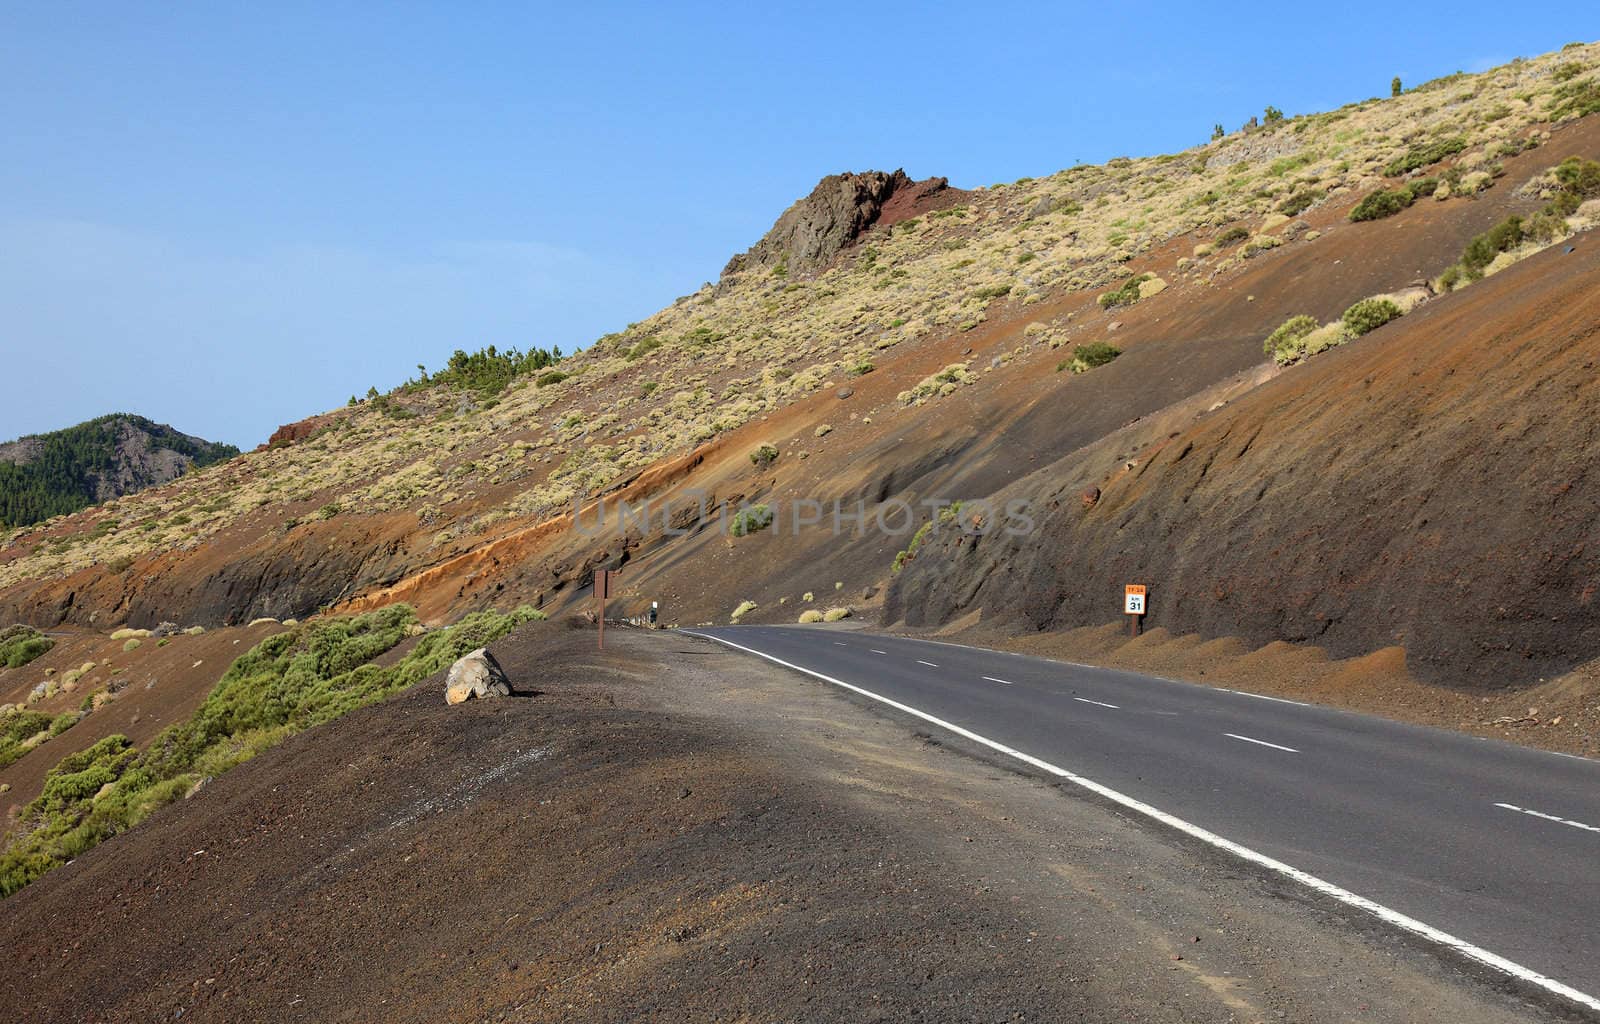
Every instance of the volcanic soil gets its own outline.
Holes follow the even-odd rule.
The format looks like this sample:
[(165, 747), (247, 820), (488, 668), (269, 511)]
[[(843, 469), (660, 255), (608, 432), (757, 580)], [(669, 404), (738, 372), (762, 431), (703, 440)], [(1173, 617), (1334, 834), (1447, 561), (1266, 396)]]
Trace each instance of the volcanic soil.
[(287, 741), (8, 899), (0, 923), (0, 1004), (31, 1021), (449, 1021), (798, 1020), (1479, 1021), (1538, 1018), (1538, 1008), (1374, 927), (1036, 779), (1019, 776), (798, 677), (680, 635), (615, 629), (598, 655), (592, 632), (541, 622), (494, 645), (518, 692), (511, 698), (446, 708), (438, 679)]

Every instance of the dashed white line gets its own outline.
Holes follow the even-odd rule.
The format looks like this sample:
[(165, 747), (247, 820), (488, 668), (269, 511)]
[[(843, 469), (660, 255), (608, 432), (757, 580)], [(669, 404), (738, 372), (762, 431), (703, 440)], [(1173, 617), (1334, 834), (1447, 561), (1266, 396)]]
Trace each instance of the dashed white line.
[(1538, 818), (1570, 826), (1582, 830), (1596, 833), (1600, 833), (1600, 827), (1595, 826), (1558, 816), (1506, 803), (1495, 803), (1496, 807), (1518, 812)]
[(886, 651), (875, 649), (869, 649), (872, 653), (882, 655), (886, 655), (887, 653)]
[(1108, 703), (1081, 697), (1073, 697), (1074, 700), (1099, 706), (1112, 709), (1120, 709), (1120, 706)]
[(982, 676), (984, 680), (1002, 684), (1005, 685), (1014, 685), (1013, 681), (1010, 681), (994, 677)]
[(918, 664), (930, 667), (939, 667), (937, 664), (926, 661), (921, 660), (917, 660)]
[(905, 704), (841, 680), (714, 635), (684, 630), (685, 633), (721, 643), (891, 707), (1052, 775), (1210, 845), (1352, 907), (1365, 911), (1385, 922), (1502, 973), (1538, 987), (1591, 1010), (1600, 1010), (1600, 999), (1342, 887), (1245, 846), (1097, 782)]
[(844, 643), (835, 641), (833, 645), (840, 646), (848, 646)]
[(1297, 749), (1250, 737), (1237, 734), (1225, 733), (1227, 737), (1283, 751), (1296, 753), (1301, 752)]

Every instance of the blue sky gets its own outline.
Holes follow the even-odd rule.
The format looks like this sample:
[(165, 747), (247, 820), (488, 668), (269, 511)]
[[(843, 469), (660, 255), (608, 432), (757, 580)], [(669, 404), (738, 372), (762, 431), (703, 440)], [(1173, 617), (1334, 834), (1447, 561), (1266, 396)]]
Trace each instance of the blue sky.
[(826, 173), (899, 167), (966, 187), (1050, 173), (1075, 162), (1179, 150), (1204, 140), (1217, 120), (1231, 130), (1269, 103), (1298, 114), (1385, 93), (1395, 73), (1409, 84), (1460, 69), (1475, 70), (1596, 36), (1593, 24), (1551, 29), (1547, 18), (1506, 19), (1503, 5), (1454, 4), (1446, 16), (1397, 14), (1393, 5), (1238, 4), (1225, 14), (1147, 0), (1141, 4), (716, 5), (712, 4), (0, 4), (0, 362), (5, 378), (0, 439), (69, 425), (111, 410), (135, 411), (205, 437), (253, 447), (277, 426), (400, 382), (421, 362), (437, 368), (455, 347), (583, 345), (696, 289)]

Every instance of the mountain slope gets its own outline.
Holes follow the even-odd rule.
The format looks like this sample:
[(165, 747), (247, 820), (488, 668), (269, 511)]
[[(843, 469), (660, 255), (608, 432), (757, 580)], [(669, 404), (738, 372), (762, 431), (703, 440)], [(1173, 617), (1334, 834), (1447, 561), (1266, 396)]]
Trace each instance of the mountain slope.
[[(1126, 160), (969, 192), (883, 173), (829, 178), (712, 285), (552, 366), (502, 375), (492, 353), (454, 358), (446, 370), (286, 429), (279, 444), (96, 510), (13, 534), (0, 549), (0, 618), (55, 623), (237, 622), (410, 601), (431, 621), (515, 599), (558, 610), (585, 602), (595, 566), (624, 565), (623, 611), (660, 599), (669, 622), (720, 620), (748, 599), (751, 619), (793, 620), (806, 605), (877, 607), (902, 550), (913, 568), (891, 594), (890, 616), (934, 623), (1003, 601), (972, 574), (937, 577), (905, 534), (793, 532), (789, 524), (735, 538), (710, 525), (681, 536), (654, 522), (593, 538), (571, 528), (574, 501), (602, 495), (663, 499), (700, 493), (721, 502), (952, 500), (993, 496), (1042, 467), (1073, 481), (1131, 452), (1119, 433), (1131, 420), (1181, 435), (1215, 406), (1350, 359), (1337, 352), (1283, 372), (1263, 355), (1263, 340), (1296, 314), (1335, 321), (1346, 308), (1381, 293), (1424, 305), (1417, 322), (1475, 302), (1496, 284), (1441, 281), (1472, 241), (1514, 214), (1532, 219), (1550, 199), (1551, 169), (1569, 156), (1600, 156), (1586, 97), (1600, 92), (1600, 46), (1583, 45), (1474, 76), (1451, 76), (1396, 97), (1252, 127), (1173, 156)], [(1480, 662), (1478, 622), (1422, 618), (1404, 642), (1438, 654), (1438, 672)], [(1219, 607), (1182, 622), (1208, 630), (1277, 637), (1270, 625)], [(1046, 522), (1037, 556), (985, 546), (997, 575), (1076, 541)], [(1070, 615), (1028, 613), (1032, 627), (1116, 616), (1086, 596)], [(1355, 350), (1402, 343), (1412, 329), (1410, 316), (1354, 344)], [(1356, 382), (1334, 375), (1322, 397), (1340, 407)], [(1595, 219), (1578, 210), (1546, 239), (1567, 236)], [(1497, 535), (1467, 521), (1463, 553)], [(1331, 506), (1357, 517), (1389, 499), (1381, 489), (1360, 505)], [(1101, 342), (1121, 352), (1114, 362), (1085, 370)], [(1381, 194), (1392, 216), (1352, 220)], [(1583, 638), (1569, 658), (1600, 657), (1600, 645)], [(1558, 415), (1566, 398), (1542, 392), (1534, 400)], [(1351, 623), (1341, 643), (1377, 642)], [(1282, 636), (1320, 636), (1288, 622)]]
[(0, 444), (0, 526), (28, 525), (111, 499), (170, 482), (192, 468), (204, 467), (240, 454), (236, 447), (198, 438), (138, 416), (118, 413), (104, 416), (64, 429)]

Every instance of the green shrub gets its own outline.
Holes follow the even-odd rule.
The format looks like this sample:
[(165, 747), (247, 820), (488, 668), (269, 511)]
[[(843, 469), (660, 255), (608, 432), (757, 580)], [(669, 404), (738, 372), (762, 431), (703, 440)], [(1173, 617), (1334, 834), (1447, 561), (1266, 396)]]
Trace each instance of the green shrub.
[(659, 337), (651, 336), (642, 340), (632, 347), (625, 355), (625, 359), (630, 362), (634, 361), (660, 348), (662, 343)]
[(859, 377), (873, 372), (876, 367), (870, 360), (863, 360), (848, 368), (847, 375), (853, 377)]
[(24, 827), (0, 857), (0, 895), (10, 895), (41, 874), (134, 825), (160, 806), (183, 797), (199, 779), (238, 763), (290, 735), (376, 701), (428, 677), (470, 651), (488, 644), (522, 623), (544, 616), (526, 605), (509, 614), (486, 611), (467, 616), (450, 628), (429, 633), (398, 663), (381, 667), (372, 661), (404, 639), (416, 618), (409, 606), (394, 605), (365, 615), (318, 620), (269, 637), (235, 661), (188, 720), (168, 727), (140, 751), (123, 735), (112, 735), (60, 761), (47, 775), (42, 794), (22, 811)]
[(1574, 61), (1570, 61), (1557, 66), (1552, 72), (1552, 79), (1558, 83), (1564, 83), (1582, 73), (1584, 69), (1583, 65)]
[(1368, 298), (1355, 303), (1344, 312), (1341, 319), (1353, 336), (1359, 337), (1401, 316), (1402, 312), (1394, 302), (1385, 298)]
[(28, 710), (14, 710), (0, 717), (0, 768), (7, 767), (28, 752), (27, 742), (37, 734), (51, 730), (55, 721), (49, 714)]
[(1115, 360), (1121, 354), (1121, 350), (1105, 341), (1098, 341), (1076, 347), (1069, 367), (1074, 374), (1081, 374)]
[(1512, 215), (1488, 231), (1474, 237), (1465, 248), (1459, 263), (1465, 276), (1471, 281), (1482, 277), (1484, 271), (1499, 254), (1514, 248), (1522, 242), (1524, 235), (1522, 218)]
[(1320, 326), (1318, 319), (1308, 315), (1297, 315), (1284, 322), (1264, 341), (1264, 353), (1282, 365), (1292, 362), (1303, 354), (1303, 344), (1305, 337)]
[(821, 611), (815, 609), (811, 609), (802, 613), (798, 618), (798, 622), (804, 624), (822, 622), (824, 617)]
[(835, 622), (852, 616), (852, 609), (848, 607), (835, 607), (827, 610), (823, 616), (823, 621), (828, 622)]
[(1246, 228), (1236, 225), (1224, 231), (1214, 240), (1213, 244), (1216, 249), (1220, 249), (1244, 240), (1250, 236), (1250, 232)]
[(1140, 285), (1154, 278), (1154, 274), (1144, 273), (1128, 279), (1123, 285), (1112, 291), (1101, 294), (1098, 298), (1099, 305), (1104, 309), (1109, 309), (1119, 306), (1132, 305), (1140, 300)]
[(1282, 202), (1278, 208), (1281, 213), (1291, 217), (1298, 216), (1324, 196), (1320, 190), (1302, 190), (1293, 194)]
[(998, 284), (977, 289), (970, 294), (969, 298), (979, 301), (987, 301), (1009, 295), (1013, 286), (1009, 284)]
[(130, 652), (137, 649), (141, 646), (142, 641), (137, 638), (129, 638), (123, 645), (122, 650), (125, 652)]
[(749, 459), (758, 469), (763, 470), (767, 468), (779, 458), (780, 452), (775, 446), (768, 444), (762, 444), (749, 453)]
[(1452, 155), (1462, 152), (1467, 146), (1465, 138), (1458, 136), (1440, 140), (1413, 148), (1384, 167), (1384, 175), (1391, 177), (1398, 176), (1436, 163)]
[(54, 646), (54, 641), (37, 630), (29, 626), (17, 625), (0, 630), (0, 668), (20, 668), (46, 653)]
[(1392, 190), (1380, 190), (1367, 196), (1351, 210), (1348, 219), (1353, 222), (1360, 222), (1381, 219), (1397, 214), (1412, 205), (1416, 199), (1413, 192), (1407, 188)]
[(730, 622), (737, 625), (745, 615), (759, 607), (756, 602), (749, 600), (744, 600), (735, 608), (730, 617)]
[(765, 504), (758, 504), (739, 509), (733, 517), (730, 526), (730, 533), (736, 537), (741, 537), (759, 532), (772, 524), (773, 516), (769, 506)]
[(1558, 86), (1554, 91), (1552, 104), (1549, 116), (1552, 121), (1562, 120), (1568, 117), (1581, 117), (1600, 112), (1600, 79), (1590, 77), (1579, 80), (1572, 80)]
[(538, 388), (543, 388), (561, 383), (571, 376), (563, 371), (549, 370), (538, 375), (535, 379), (535, 386)]

